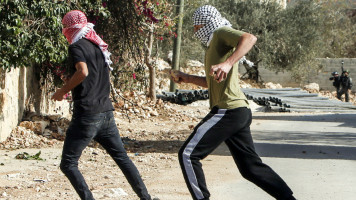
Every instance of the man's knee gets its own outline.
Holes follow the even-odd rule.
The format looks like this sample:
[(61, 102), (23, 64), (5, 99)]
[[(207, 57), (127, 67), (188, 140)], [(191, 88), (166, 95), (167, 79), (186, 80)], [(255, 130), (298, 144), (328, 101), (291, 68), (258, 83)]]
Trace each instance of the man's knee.
[(67, 161), (62, 160), (60, 164), (60, 170), (65, 174), (71, 171), (72, 171), (73, 168), (77, 168), (78, 166), (78, 164), (76, 163), (71, 163)]
[(60, 165), (60, 170), (64, 173), (66, 173), (67, 172), (69, 168), (68, 165), (64, 164), (64, 162), (61, 162)]
[(246, 164), (248, 165), (239, 166), (239, 170), (242, 176), (243, 177), (248, 180), (253, 180), (257, 175), (258, 177), (258, 173), (259, 169), (258, 169), (252, 164)]
[(189, 160), (190, 160), (189, 162), (193, 164), (194, 163), (197, 161), (201, 160), (200, 159), (196, 157), (191, 155), (185, 148), (181, 148), (178, 153), (179, 162), (182, 164), (188, 161)]
[(241, 172), (242, 177), (248, 180), (251, 180), (254, 176), (254, 174), (251, 169), (245, 168), (244, 169), (240, 169), (240, 174)]

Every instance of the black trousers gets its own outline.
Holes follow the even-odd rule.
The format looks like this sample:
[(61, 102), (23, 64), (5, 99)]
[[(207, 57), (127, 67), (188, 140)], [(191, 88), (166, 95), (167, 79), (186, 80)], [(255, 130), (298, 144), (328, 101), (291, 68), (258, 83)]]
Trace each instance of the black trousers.
[(101, 144), (114, 160), (120, 168), (131, 186), (141, 200), (150, 200), (151, 198), (144, 184), (136, 167), (127, 154), (125, 150), (116, 125), (113, 113), (114, 112), (111, 111), (92, 115), (78, 116), (73, 116), (71, 123), (66, 133), (66, 137), (64, 143), (60, 167), (62, 171), (67, 177), (82, 200), (92, 200), (94, 199), (81, 173), (78, 168), (78, 161), (83, 151), (92, 139), (96, 140), (97, 142)]
[(240, 172), (243, 177), (252, 182), (274, 197), (279, 200), (294, 199), (292, 191), (277, 173), (273, 171), (270, 167), (263, 163), (260, 157), (256, 154), (250, 130), (250, 126), (252, 119), (252, 115), (250, 109), (246, 108), (239, 108), (228, 110), (214, 107), (211, 111), (195, 128), (193, 132), (181, 148), (179, 152), (179, 159), (183, 174), (188, 188), (194, 200), (209, 199), (210, 194), (207, 188), (202, 165), (200, 161), (207, 156), (223, 142), (227, 145)]
[(345, 102), (349, 102), (349, 89), (345, 88), (340, 88), (342, 89), (338, 90), (337, 97), (340, 101), (341, 100), (342, 95), (345, 94)]

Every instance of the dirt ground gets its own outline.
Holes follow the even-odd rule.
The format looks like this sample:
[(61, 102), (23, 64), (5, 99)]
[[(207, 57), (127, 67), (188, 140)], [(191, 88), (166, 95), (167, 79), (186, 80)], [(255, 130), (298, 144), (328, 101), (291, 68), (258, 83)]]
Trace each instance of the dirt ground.
[[(138, 168), (151, 195), (163, 199), (191, 199), (185, 184), (180, 169), (177, 156), (178, 150), (190, 133), (192, 129), (208, 111), (208, 100), (193, 103), (187, 106), (172, 104), (165, 104), (173, 114), (161, 113), (154, 117), (147, 118), (131, 117), (130, 119), (116, 111), (116, 122), (129, 155)], [(41, 145), (37, 148), (22, 148), (13, 150), (5, 149), (0, 150), (0, 199), (79, 199), (76, 193), (67, 179), (59, 169), (63, 142), (55, 139), (47, 139), (54, 145)], [(79, 167), (92, 191), (96, 199), (138, 199), (133, 192), (119, 168), (105, 151), (94, 145), (86, 148), (80, 160)], [(31, 160), (15, 159), (16, 155), (26, 152), (30, 155), (34, 155), (41, 151), (40, 157), (45, 160)]]

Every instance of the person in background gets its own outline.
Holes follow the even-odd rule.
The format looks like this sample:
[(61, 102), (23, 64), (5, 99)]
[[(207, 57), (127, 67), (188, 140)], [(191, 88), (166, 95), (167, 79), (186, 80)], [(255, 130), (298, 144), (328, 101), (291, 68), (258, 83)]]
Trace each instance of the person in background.
[(352, 78), (350, 77), (349, 76), (349, 70), (344, 70), (343, 73), (340, 78), (340, 85), (341, 87), (338, 93), (338, 94), (337, 98), (341, 100), (342, 95), (346, 94), (345, 95), (345, 102), (349, 102), (349, 91), (352, 87), (353, 86), (352, 82)]
[(107, 44), (98, 36), (93, 28), (93, 24), (87, 22), (87, 18), (83, 12), (75, 10), (69, 12), (64, 16), (62, 21), (63, 27), (62, 31), (70, 44), (68, 49), (69, 55), (69, 60), (73, 63), (68, 67), (72, 68), (73, 73), (68, 81), (59, 89), (53, 94), (52, 99), (58, 101), (63, 100), (63, 96), (71, 90), (74, 102), (72, 119), (66, 133), (66, 137), (64, 143), (60, 168), (69, 180), (82, 200), (93, 200), (94, 198), (84, 178), (78, 168), (78, 161), (83, 151), (88, 145), (93, 140), (97, 141), (109, 153), (121, 170), (135, 192), (141, 200), (150, 200), (151, 198), (144, 184), (136, 167), (127, 154), (121, 139), (114, 119), (112, 102), (109, 98), (110, 90), (110, 80), (109, 75), (111, 62)]
[(205, 57), (205, 71), (207, 76), (203, 77), (187, 74), (179, 71), (176, 75), (176, 83), (191, 83), (208, 88), (210, 105), (211, 111), (206, 116), (195, 128), (193, 132), (185, 142), (178, 153), (180, 165), (188, 188), (194, 200), (208, 200), (210, 196), (206, 183), (202, 166), (200, 161), (206, 157), (218, 147), (223, 141), (227, 145), (242, 176), (256, 185), (278, 200), (295, 200), (292, 191), (277, 173), (273, 171), (270, 167), (263, 163), (260, 157), (256, 153), (250, 129), (250, 125), (252, 120), (252, 114), (247, 100), (239, 85), (238, 66), (238, 61), (253, 47), (257, 40), (254, 35), (231, 28), (230, 22), (223, 18), (216, 8), (210, 5), (206, 5), (199, 8), (195, 11), (193, 16), (195, 36), (199, 39), (206, 48)]
[(336, 93), (338, 94), (340, 89), (340, 77), (337, 71), (331, 73), (332, 77), (329, 78), (330, 81), (333, 81), (333, 85), (336, 89)]

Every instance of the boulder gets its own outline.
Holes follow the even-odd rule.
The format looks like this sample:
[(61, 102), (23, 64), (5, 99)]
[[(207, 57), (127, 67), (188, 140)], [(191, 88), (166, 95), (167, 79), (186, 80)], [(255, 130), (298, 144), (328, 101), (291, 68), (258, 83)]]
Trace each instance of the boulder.
[(304, 86), (303, 89), (307, 90), (309, 92), (314, 93), (318, 93), (320, 89), (318, 84), (316, 83), (311, 83), (309, 84)]

